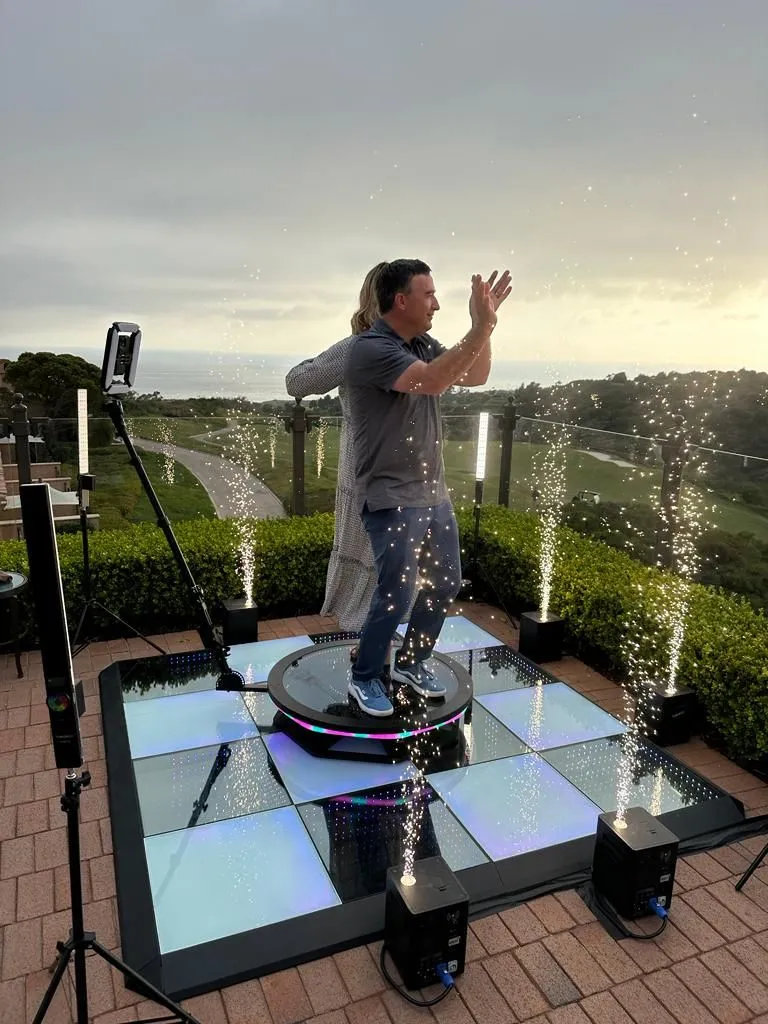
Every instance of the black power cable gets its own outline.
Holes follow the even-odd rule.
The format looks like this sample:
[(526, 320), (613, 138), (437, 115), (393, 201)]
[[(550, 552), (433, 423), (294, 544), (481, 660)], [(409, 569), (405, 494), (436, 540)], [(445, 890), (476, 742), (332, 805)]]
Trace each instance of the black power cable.
[(401, 986), (396, 983), (389, 973), (386, 964), (385, 959), (387, 950), (385, 945), (382, 945), (380, 956), (380, 968), (383, 975), (386, 980), (394, 990), (398, 992), (403, 998), (414, 1006), (423, 1007), (431, 1007), (442, 1001), (451, 991), (455, 989), (455, 983), (451, 982), (442, 993), (430, 1000), (419, 1000), (412, 996)]
[(656, 931), (649, 933), (638, 933), (629, 929), (610, 903), (604, 899), (598, 892), (594, 891), (593, 896), (600, 909), (616, 928), (626, 937), (642, 941), (652, 940), (660, 936), (667, 926), (668, 918), (667, 912), (657, 905), (652, 908), (654, 912), (661, 917), (661, 923)]

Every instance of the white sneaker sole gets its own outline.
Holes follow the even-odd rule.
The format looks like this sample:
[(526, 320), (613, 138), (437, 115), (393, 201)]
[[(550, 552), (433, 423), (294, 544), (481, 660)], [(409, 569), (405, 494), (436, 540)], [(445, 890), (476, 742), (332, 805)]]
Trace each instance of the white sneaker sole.
[(353, 681), (348, 684), (348, 693), (356, 702), (363, 713), (375, 717), (391, 717), (394, 713), (394, 708), (391, 706), (389, 710), (378, 710), (368, 707), (364, 702), (362, 693), (358, 690)]
[(419, 695), (425, 698), (438, 700), (444, 698), (447, 691), (444, 689), (440, 692), (428, 690), (420, 686), (418, 682), (408, 675), (399, 671), (393, 667), (391, 673), (392, 679), (409, 686), (415, 692)]

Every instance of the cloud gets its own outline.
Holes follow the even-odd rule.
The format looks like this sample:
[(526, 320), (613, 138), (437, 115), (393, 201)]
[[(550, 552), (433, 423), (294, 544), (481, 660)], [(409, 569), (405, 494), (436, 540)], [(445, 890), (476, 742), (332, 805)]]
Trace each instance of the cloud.
[(731, 317), (733, 358), (751, 351), (755, 309), (729, 310), (745, 289), (757, 290), (765, 276), (764, 97), (768, 92), (763, 46), (768, 19), (765, 0), (742, 0), (723, 15), (720, 0), (615, 5), (607, 0), (545, 0), (535, 5), (504, 5), (495, 0), (391, 0), (390, 4), (262, 0), (142, 0), (116, 7), (97, 0), (34, 0), (6, 5), (0, 47), (1, 202), (0, 313), (4, 330), (42, 348), (70, 332), (83, 335), (123, 310), (182, 345), (210, 346), (210, 335), (238, 313), (243, 344), (300, 346), (344, 330), (365, 270), (381, 259), (417, 254), (434, 266), (448, 333), (462, 330), (470, 273), (510, 265), (515, 279), (514, 301), (537, 346), (548, 347), (555, 325), (582, 317), (584, 330), (649, 318), (675, 319), (720, 307)]

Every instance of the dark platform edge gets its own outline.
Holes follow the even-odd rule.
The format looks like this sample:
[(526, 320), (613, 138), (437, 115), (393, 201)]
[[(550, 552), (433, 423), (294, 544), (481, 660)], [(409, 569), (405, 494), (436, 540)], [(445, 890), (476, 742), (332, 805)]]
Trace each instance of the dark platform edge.
[[(380, 939), (384, 924), (384, 892), (243, 933), (163, 955), (160, 951), (144, 845), (140, 808), (131, 759), (121, 691), (121, 663), (112, 664), (100, 674), (100, 684), (122, 955), (127, 963), (174, 1000), (185, 999)], [(475, 918), (544, 894), (571, 888), (589, 879), (595, 838), (591, 836), (498, 861), (485, 863), (455, 872), (469, 894), (471, 915)], [(745, 821), (741, 803), (705, 779), (721, 796), (704, 804), (660, 815), (658, 819), (674, 831), (681, 840), (681, 850), (710, 848), (765, 829), (766, 821)], [(699, 774), (663, 750), (662, 755), (695, 776)]]

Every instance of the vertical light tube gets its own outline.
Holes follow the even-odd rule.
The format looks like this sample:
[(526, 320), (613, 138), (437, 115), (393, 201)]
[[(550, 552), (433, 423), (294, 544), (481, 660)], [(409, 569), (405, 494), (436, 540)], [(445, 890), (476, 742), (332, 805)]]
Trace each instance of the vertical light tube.
[(89, 470), (88, 425), (88, 392), (84, 389), (78, 389), (77, 394), (78, 445), (78, 472), (81, 474), (88, 474)]
[(485, 477), (488, 434), (489, 424), (489, 412), (480, 412), (479, 418), (476, 460), (476, 481), (484, 481)]

